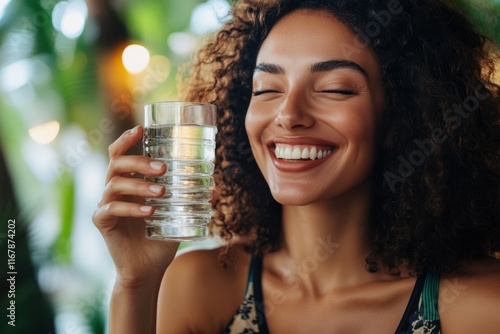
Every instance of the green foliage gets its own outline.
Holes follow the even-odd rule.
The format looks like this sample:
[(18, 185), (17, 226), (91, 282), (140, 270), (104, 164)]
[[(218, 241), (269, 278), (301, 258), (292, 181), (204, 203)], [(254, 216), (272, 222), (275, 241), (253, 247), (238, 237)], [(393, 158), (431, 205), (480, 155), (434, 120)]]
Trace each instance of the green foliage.
[(500, 47), (500, 1), (496, 0), (454, 0), (455, 4), (464, 11), (474, 24), (486, 35), (494, 41)]
[(61, 227), (58, 235), (53, 245), (52, 251), (54, 260), (62, 264), (69, 265), (71, 261), (71, 242), (73, 227), (75, 203), (75, 186), (73, 178), (69, 173), (66, 173), (61, 176), (57, 186), (58, 188), (59, 202), (61, 222)]
[[(0, 274), (0, 288), (0, 306), (4, 312), (4, 320), (0, 324), (0, 333), (54, 333), (54, 312), (52, 306), (45, 295), (43, 295), (35, 279), (35, 269), (31, 260), (31, 254), (28, 242), (28, 218), (20, 212), (18, 203), (13, 193), (12, 185), (9, 181), (9, 177), (3, 156), (2, 150), (0, 150), (0, 182), (1, 186), (0, 193), (0, 246), (1, 254), (0, 259), (4, 269)], [(34, 305), (37, 311), (33, 312)]]

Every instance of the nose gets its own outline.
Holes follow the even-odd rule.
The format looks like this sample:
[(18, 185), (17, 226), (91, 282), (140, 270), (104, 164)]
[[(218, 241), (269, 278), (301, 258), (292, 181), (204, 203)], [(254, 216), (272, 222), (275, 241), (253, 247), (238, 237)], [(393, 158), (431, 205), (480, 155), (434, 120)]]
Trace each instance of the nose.
[(315, 122), (313, 117), (310, 112), (305, 103), (305, 99), (301, 98), (299, 94), (289, 94), (280, 106), (275, 119), (275, 123), (279, 126), (284, 128), (285, 130), (290, 131), (304, 128), (308, 128), (313, 126)]

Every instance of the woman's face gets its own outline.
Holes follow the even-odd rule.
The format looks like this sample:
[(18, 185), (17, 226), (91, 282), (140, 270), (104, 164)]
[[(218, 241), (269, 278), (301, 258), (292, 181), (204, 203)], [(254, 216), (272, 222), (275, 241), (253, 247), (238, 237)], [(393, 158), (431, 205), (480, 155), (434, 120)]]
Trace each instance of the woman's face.
[(253, 80), (253, 93), (245, 121), (246, 129), (256, 161), (266, 180), (275, 199), (284, 205), (301, 205), (330, 200), (367, 182), (373, 163), (377, 123), (381, 116), (384, 100), (378, 60), (371, 49), (356, 47), (354, 34), (342, 23), (325, 12), (300, 10), (285, 16), (271, 29), (258, 54)]

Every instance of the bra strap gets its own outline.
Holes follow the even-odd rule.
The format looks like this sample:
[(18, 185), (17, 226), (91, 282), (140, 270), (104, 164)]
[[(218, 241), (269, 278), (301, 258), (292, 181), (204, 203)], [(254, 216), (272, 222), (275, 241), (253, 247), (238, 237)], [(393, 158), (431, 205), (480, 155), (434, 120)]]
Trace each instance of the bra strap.
[(423, 313), (423, 319), (434, 321), (439, 320), (438, 307), (438, 300), (439, 288), (440, 276), (433, 271), (429, 270), (426, 276), (422, 293)]

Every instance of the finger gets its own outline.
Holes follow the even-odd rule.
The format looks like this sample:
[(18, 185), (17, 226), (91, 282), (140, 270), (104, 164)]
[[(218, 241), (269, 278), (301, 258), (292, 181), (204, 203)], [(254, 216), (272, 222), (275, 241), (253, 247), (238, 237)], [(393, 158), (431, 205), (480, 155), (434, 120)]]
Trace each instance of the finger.
[(116, 140), (110, 145), (109, 144), (108, 150), (110, 159), (118, 155), (123, 155), (132, 147), (142, 138), (142, 127), (139, 125), (133, 128), (126, 131)]
[(102, 206), (97, 209), (94, 213), (92, 217), (93, 222), (97, 227), (106, 228), (112, 228), (116, 222), (118, 217), (123, 217), (144, 218), (149, 216), (153, 214), (154, 208), (151, 206), (120, 201), (113, 201)]
[(165, 192), (165, 187), (161, 185), (143, 180), (118, 176), (114, 176), (107, 184), (104, 190), (102, 198), (100, 202), (100, 206), (118, 199), (125, 195), (139, 197), (161, 197)]
[(161, 175), (165, 174), (166, 170), (166, 165), (162, 162), (145, 156), (135, 155), (122, 155), (111, 158), (107, 172), (106, 183), (107, 183), (114, 177), (118, 175), (122, 175), (127, 174), (132, 175), (136, 173), (147, 175)]

